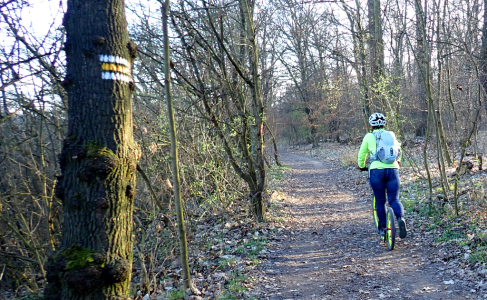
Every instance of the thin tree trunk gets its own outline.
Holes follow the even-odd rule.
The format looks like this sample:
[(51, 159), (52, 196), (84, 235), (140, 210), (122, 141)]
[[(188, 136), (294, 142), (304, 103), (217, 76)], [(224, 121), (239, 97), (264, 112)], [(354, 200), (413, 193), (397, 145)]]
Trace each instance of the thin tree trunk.
[(255, 125), (253, 129), (253, 145), (255, 145), (253, 153), (257, 168), (256, 173), (257, 177), (256, 190), (252, 191), (251, 192), (254, 210), (259, 221), (263, 221), (265, 217), (265, 207), (263, 201), (263, 194), (265, 190), (265, 166), (263, 148), (264, 144), (263, 140), (264, 124), (264, 107), (262, 101), (258, 63), (258, 50), (255, 35), (253, 18), (251, 14), (253, 11), (250, 1), (246, 0), (239, 0), (239, 2), (245, 18), (245, 22), (247, 38), (249, 42), (249, 56), (252, 80), (253, 85), (250, 87), (252, 94), (252, 100), (253, 116), (255, 119)]
[(282, 167), (282, 165), (279, 159), (278, 150), (277, 144), (273, 133), (271, 129), (269, 127), (267, 122), (265, 122), (265, 126), (267, 127), (269, 133), (270, 133), (274, 149), (274, 156), (276, 163), (279, 167)]
[[(441, 82), (443, 66), (441, 57), (443, 48), (440, 44), (440, 10), (438, 6), (436, 10), (437, 12), (437, 62), (438, 66), (437, 79), (437, 93), (436, 102), (437, 108), (434, 113), (437, 120), (435, 124), (436, 132), (437, 158), (438, 168), (440, 172), (441, 185), (445, 199), (449, 198), (448, 197), (449, 191), (449, 184), (445, 168), (445, 158), (449, 163), (451, 162), (447, 146), (446, 139), (444, 135), (443, 125), (441, 117), (441, 107), (440, 102), (442, 89), (441, 88)], [(432, 5), (437, 5), (436, 1)]]
[(484, 98), (487, 90), (487, 0), (484, 0), (484, 22), (482, 28), (482, 44), (480, 56), (481, 61), (480, 62), (480, 82), (482, 86), (484, 92), (483, 94)]
[(370, 65), (371, 75), (370, 73), (371, 98), (372, 104), (381, 111), (385, 111), (386, 105), (384, 99), (380, 92), (375, 88), (383, 79), (384, 59), (382, 29), (382, 23), (380, 5), (380, 0), (368, 0), (369, 33), (370, 33), (369, 37)]
[[(428, 161), (427, 156), (427, 148), (429, 139), (430, 127), (432, 122), (436, 128), (436, 116), (434, 110), (434, 106), (431, 93), (430, 67), (429, 58), (429, 48), (427, 42), (425, 38), (426, 33), (424, 21), (424, 15), (420, 0), (415, 0), (415, 6), (417, 18), (419, 20), (418, 29), (420, 33), (423, 38), (420, 46), (422, 50), (419, 55), (416, 56), (416, 61), (420, 66), (422, 81), (422, 85), (425, 89), (428, 106), (428, 110), (426, 130), (426, 139), (423, 153), (424, 157), (424, 164), (428, 175), (429, 195), (429, 200), (430, 206), (432, 203), (432, 184)], [(424, 63), (424, 65), (420, 64)], [(438, 133), (437, 136), (438, 139)]]
[(367, 78), (366, 60), (365, 41), (365, 34), (366, 34), (361, 21), (361, 6), (359, 0), (355, 0), (355, 4), (357, 8), (357, 14), (355, 18), (349, 10), (344, 0), (340, 0), (350, 22), (352, 30), (353, 51), (355, 62), (353, 66), (357, 74), (360, 90), (360, 100), (363, 115), (364, 125), (365, 129), (368, 125), (368, 119), (371, 114), (371, 106), (369, 94), (369, 88)]
[[(465, 138), (461, 151), (459, 163), (456, 174), (455, 178), (454, 191), (454, 199), (455, 211), (457, 216), (459, 215), (458, 196), (458, 181), (459, 183), (460, 172), (462, 168), (463, 160), (465, 156), (466, 150), (468, 146), (468, 142), (471, 138), (476, 128), (478, 119), (480, 115), (480, 113), (482, 109), (482, 104), (481, 99), (479, 94), (478, 105), (473, 122), (473, 124), (472, 128), (469, 133)], [(485, 96), (486, 92), (484, 90), (484, 98)]]
[(174, 113), (172, 99), (171, 82), (169, 38), (168, 25), (168, 20), (170, 0), (166, 0), (162, 7), (163, 32), (164, 38), (164, 53), (165, 91), (170, 130), (171, 144), (172, 169), (174, 185), (174, 199), (178, 224), (179, 237), (184, 285), (185, 289), (189, 289), (199, 295), (200, 293), (192, 283), (190, 273), (186, 235), (186, 231), (181, 194), (180, 180), (178, 162), (178, 143), (177, 139)]
[(429, 113), (427, 119), (426, 131), (425, 146), (424, 144), (423, 150), (424, 166), (427, 174), (428, 186), (429, 195), (428, 200), (429, 206), (431, 210), (432, 207), (432, 183), (427, 154), (428, 153), (427, 149), (431, 130), (430, 127), (431, 120), (431, 116)]
[[(425, 66), (428, 62), (425, 57), (429, 56), (428, 49), (424, 49), (427, 44), (426, 37), (426, 33), (424, 29), (425, 17), (423, 13), (422, 4), (416, 0), (415, 0), (416, 18), (416, 39), (417, 39), (415, 60), (416, 60), (417, 71), (416, 72), (417, 88), (416, 92), (419, 111), (419, 117), (417, 117), (416, 135), (419, 136), (425, 135), (427, 123), (426, 119), (429, 109), (429, 105), (427, 99), (425, 81), (426, 83), (426, 73)], [(418, 7), (421, 7), (420, 12)]]

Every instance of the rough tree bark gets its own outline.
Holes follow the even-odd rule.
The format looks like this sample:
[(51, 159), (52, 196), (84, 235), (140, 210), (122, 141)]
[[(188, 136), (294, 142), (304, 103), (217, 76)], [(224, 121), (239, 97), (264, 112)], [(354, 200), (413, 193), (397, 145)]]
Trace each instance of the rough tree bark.
[(61, 247), (50, 257), (47, 270), (48, 285), (45, 292), (45, 299), (128, 299), (131, 276), (133, 248), (132, 236), (133, 206), (135, 191), (137, 163), (140, 157), (140, 151), (133, 138), (132, 107), (132, 93), (134, 86), (131, 77), (131, 66), (137, 52), (135, 44), (129, 40), (123, 0), (68, 0), (67, 11), (63, 21), (67, 35), (65, 46), (67, 69), (64, 86), (67, 90), (69, 127), (60, 157), (61, 174), (56, 189), (56, 196), (63, 201), (64, 220)]

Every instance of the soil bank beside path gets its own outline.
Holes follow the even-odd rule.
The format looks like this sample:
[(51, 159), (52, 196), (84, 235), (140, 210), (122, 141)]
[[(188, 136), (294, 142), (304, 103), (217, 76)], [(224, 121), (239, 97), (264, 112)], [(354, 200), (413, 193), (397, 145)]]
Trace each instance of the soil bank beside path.
[(414, 221), (406, 216), (409, 229), (408, 236), (404, 239), (397, 238), (395, 249), (390, 252), (385, 244), (380, 242), (372, 221), (371, 208), (371, 193), (365, 176), (352, 176), (351, 170), (346, 170), (333, 163), (291, 152), (281, 153), (280, 158), (285, 165), (290, 167), (285, 178), (279, 185), (285, 212), (291, 218), (285, 218), (280, 225), (281, 230), (273, 242), (268, 259), (258, 270), (258, 281), (253, 291), (255, 298), (272, 300), (293, 299), (486, 299), (482, 293), (463, 285), (460, 281), (451, 281), (454, 274), (440, 262), (434, 263), (429, 258), (429, 245), (423, 242), (419, 233), (414, 232)]

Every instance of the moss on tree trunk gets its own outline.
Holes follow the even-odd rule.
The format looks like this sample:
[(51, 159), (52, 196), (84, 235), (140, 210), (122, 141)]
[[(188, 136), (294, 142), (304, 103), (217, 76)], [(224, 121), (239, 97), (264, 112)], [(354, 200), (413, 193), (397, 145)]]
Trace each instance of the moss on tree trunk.
[(132, 260), (132, 221), (133, 201), (135, 196), (136, 168), (141, 153), (133, 138), (132, 125), (132, 91), (134, 87), (130, 77), (130, 69), (136, 53), (135, 45), (129, 40), (123, 0), (68, 0), (68, 8), (63, 22), (67, 36), (65, 47), (67, 62), (67, 71), (64, 83), (68, 96), (68, 112), (69, 124), (67, 137), (64, 141), (60, 157), (61, 175), (56, 188), (56, 196), (62, 200), (64, 221), (62, 236), (62, 245), (50, 259), (48, 265), (48, 285), (45, 292), (45, 299), (124, 299), (128, 298)]

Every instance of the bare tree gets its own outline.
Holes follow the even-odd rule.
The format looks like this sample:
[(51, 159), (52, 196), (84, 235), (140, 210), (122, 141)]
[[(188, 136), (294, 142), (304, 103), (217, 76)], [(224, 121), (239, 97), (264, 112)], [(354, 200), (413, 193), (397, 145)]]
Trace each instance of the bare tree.
[[(203, 6), (199, 7), (191, 1), (184, 1), (174, 11), (173, 25), (180, 38), (182, 48), (181, 59), (189, 64), (187, 69), (177, 69), (179, 81), (189, 84), (190, 97), (196, 96), (201, 102), (200, 112), (210, 122), (222, 144), (230, 163), (235, 171), (248, 185), (253, 210), (258, 220), (263, 220), (265, 216), (264, 196), (265, 186), (265, 168), (263, 150), (264, 109), (258, 72), (258, 50), (255, 43), (255, 31), (253, 23), (253, 8), (250, 3), (242, 2), (236, 7), (232, 5), (203, 2)], [(237, 26), (238, 30), (234, 32), (224, 30), (230, 26)], [(193, 22), (196, 18), (202, 22)]]
[(62, 98), (64, 92), (58, 79), (62, 77), (63, 63), (59, 58), (63, 34), (63, 30), (56, 30), (54, 21), (49, 31), (37, 36), (30, 32), (21, 18), (21, 13), (29, 4), (25, 1), (5, 1), (0, 6), (0, 16), (2, 20), (4, 39), (0, 48), (0, 95), (1, 99), (0, 120), (0, 263), (6, 267), (1, 277), (0, 288), (19, 290), (27, 289), (36, 294), (44, 285), (37, 279), (45, 280), (47, 255), (58, 246), (61, 214), (59, 201), (53, 197), (56, 171), (59, 167), (56, 156), (59, 151), (62, 136), (65, 129), (63, 118), (65, 114)]

